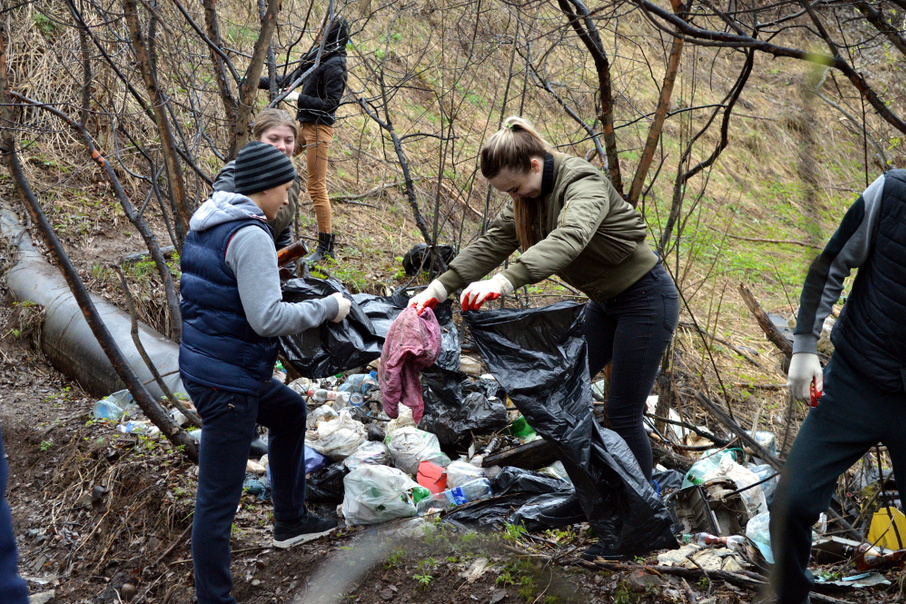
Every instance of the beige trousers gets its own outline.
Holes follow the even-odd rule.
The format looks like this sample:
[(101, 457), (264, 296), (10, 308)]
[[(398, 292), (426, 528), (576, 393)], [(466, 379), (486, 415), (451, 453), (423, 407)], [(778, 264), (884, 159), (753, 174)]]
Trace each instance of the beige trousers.
[(314, 206), (319, 232), (328, 234), (332, 233), (331, 208), (326, 185), (329, 145), (333, 137), (333, 127), (328, 125), (311, 123), (303, 123), (301, 127), (300, 140), (305, 150), (307, 162), (307, 189)]

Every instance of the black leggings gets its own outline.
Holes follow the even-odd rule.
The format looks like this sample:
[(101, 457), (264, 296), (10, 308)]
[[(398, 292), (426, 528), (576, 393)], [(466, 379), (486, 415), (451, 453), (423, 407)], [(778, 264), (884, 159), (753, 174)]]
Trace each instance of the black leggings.
[(646, 401), (652, 390), (662, 357), (671, 339), (678, 320), (679, 304), (677, 291), (672, 279), (662, 265), (658, 264), (648, 273), (622, 293), (603, 302), (588, 302), (585, 315), (585, 334), (588, 344), (589, 372), (592, 379), (612, 360), (607, 409), (607, 413), (612, 429), (624, 439), (634, 454), (646, 478), (650, 480), (653, 468), (652, 451), (643, 422)]

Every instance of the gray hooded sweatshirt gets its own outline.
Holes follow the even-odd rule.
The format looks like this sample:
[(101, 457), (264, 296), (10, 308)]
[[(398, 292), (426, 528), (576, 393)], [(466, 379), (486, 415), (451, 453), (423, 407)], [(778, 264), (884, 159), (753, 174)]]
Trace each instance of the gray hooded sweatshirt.
[[(302, 332), (335, 318), (339, 311), (339, 303), (331, 297), (294, 303), (283, 302), (276, 253), (272, 239), (266, 231), (253, 225), (249, 225), (236, 231), (227, 247), (225, 262), (235, 275), (241, 300), (247, 320), (256, 333), (263, 337), (273, 337)], [(231, 192), (217, 191), (199, 207), (190, 220), (190, 230), (200, 232), (230, 221), (252, 217), (267, 222), (266, 218), (260, 208), (248, 197)]]

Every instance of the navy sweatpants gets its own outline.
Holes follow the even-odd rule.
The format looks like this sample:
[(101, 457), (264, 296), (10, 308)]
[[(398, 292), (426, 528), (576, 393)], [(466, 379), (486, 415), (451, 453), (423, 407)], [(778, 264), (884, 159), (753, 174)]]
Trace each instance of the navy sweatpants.
[(807, 568), (811, 549), (811, 528), (821, 513), (828, 508), (839, 476), (863, 456), (871, 447), (880, 442), (886, 445), (891, 458), (895, 475), (905, 480), (897, 480), (901, 502), (906, 500), (906, 394), (903, 390), (893, 393), (879, 391), (869, 379), (858, 372), (836, 353), (824, 370), (824, 392), (817, 407), (810, 410), (799, 431), (786, 462), (770, 508), (771, 545), (775, 560), (771, 582), (780, 604), (802, 604), (815, 580)]
[(651, 479), (653, 468), (653, 458), (650, 443), (643, 423), (646, 401), (652, 390), (662, 357), (671, 339), (678, 320), (679, 304), (677, 291), (672, 279), (663, 266), (659, 263), (648, 273), (622, 293), (601, 303), (589, 302), (586, 309), (584, 330), (588, 346), (589, 375), (591, 379), (612, 361), (606, 412), (612, 429), (624, 439), (634, 455), (646, 478)]
[(10, 509), (5, 498), (8, 474), (8, 467), (3, 446), (2, 433), (0, 433), (0, 602), (7, 604), (28, 604), (29, 596), (29, 591), (25, 581), (18, 574), (17, 568), (18, 556)]
[(193, 383), (183, 377), (183, 383), (203, 422), (200, 446), (199, 473), (192, 533), (192, 551), (198, 604), (235, 604), (232, 590), (230, 539), (231, 527), (241, 496), (250, 446), (256, 434), (256, 423), (268, 427), (268, 456), (271, 475), (275, 522), (295, 523), (305, 516), (305, 476), (304, 441), (306, 426), (306, 405), (303, 397), (276, 379), (264, 384), (257, 396), (223, 391)]

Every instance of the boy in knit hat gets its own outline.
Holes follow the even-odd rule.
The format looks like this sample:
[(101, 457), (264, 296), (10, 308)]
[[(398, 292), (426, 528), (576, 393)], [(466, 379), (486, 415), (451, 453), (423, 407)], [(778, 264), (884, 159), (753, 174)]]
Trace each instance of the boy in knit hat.
[(231, 526), (241, 495), (250, 445), (256, 435), (256, 423), (269, 427), (268, 447), (274, 507), (274, 546), (287, 547), (334, 529), (336, 521), (322, 519), (308, 513), (305, 507), (304, 433), (307, 411), (303, 397), (272, 377), (277, 353), (275, 337), (306, 330), (327, 321), (341, 322), (349, 312), (350, 302), (338, 293), (325, 298), (296, 303), (283, 303), (272, 233), (268, 223), (287, 202), (287, 192), (297, 175), (291, 161), (272, 145), (255, 141), (241, 148), (235, 166), (235, 192), (215, 192), (192, 216), (181, 260), (181, 280), (183, 331), (179, 357), (181, 378), (203, 421), (192, 545), (198, 604), (231, 604), (230, 543)]

